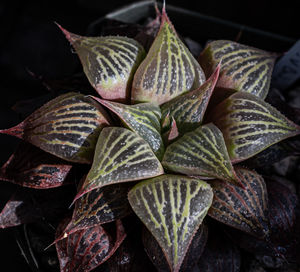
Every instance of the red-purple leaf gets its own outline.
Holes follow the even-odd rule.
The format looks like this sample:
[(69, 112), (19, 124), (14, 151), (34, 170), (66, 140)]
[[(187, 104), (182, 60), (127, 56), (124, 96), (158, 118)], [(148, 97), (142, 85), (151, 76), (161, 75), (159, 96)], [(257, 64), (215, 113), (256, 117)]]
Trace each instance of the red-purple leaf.
[(29, 144), (22, 142), (17, 149), (3, 166), (0, 170), (0, 179), (7, 181), (26, 187), (38, 189), (45, 189), (57, 187), (72, 183), (73, 181), (70, 177), (70, 173), (72, 168), (71, 164), (50, 154), (45, 152), (38, 148)]
[(16, 192), (7, 203), (0, 214), (0, 228), (3, 228), (15, 226), (26, 223), (37, 221), (43, 219), (51, 220), (56, 219), (68, 212), (68, 208), (72, 200), (73, 195), (72, 188), (68, 187), (60, 187), (62, 188), (57, 188), (45, 190), (36, 190), (25, 188), (19, 188)]
[(266, 187), (263, 178), (255, 172), (242, 168), (236, 168), (236, 173), (243, 187), (229, 183), (225, 183), (220, 180), (214, 180), (210, 182), (213, 189), (214, 195), (213, 202), (208, 212), (210, 216), (219, 221), (226, 224), (259, 237), (263, 237), (269, 234), (267, 211), (268, 200)]
[[(87, 272), (92, 270), (107, 260), (117, 249), (125, 238), (126, 234), (122, 224), (120, 220), (116, 220), (116, 237), (114, 240), (103, 226), (98, 225), (90, 228), (78, 231), (61, 240), (56, 243), (56, 247), (60, 265), (61, 272), (80, 272), (82, 271)], [(65, 227), (68, 222), (64, 221), (57, 229), (57, 236), (60, 236), (60, 233)]]
[(109, 118), (101, 105), (91, 98), (78, 93), (71, 92), (61, 95), (50, 101), (34, 112), (22, 122), (16, 126), (5, 130), (0, 130), (0, 133), (3, 133), (18, 137), (54, 155), (69, 161), (80, 163), (91, 163), (93, 156), (96, 142), (102, 128), (109, 125)]

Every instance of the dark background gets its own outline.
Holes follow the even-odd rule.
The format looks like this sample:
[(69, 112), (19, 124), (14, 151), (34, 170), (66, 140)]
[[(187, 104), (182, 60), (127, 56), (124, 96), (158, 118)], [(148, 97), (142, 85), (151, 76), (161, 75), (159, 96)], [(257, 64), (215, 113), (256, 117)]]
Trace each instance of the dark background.
[[(39, 81), (34, 79), (28, 72), (29, 70), (45, 78), (57, 78), (71, 74), (78, 65), (77, 55), (71, 53), (69, 44), (53, 22), (57, 22), (72, 32), (84, 35), (90, 23), (117, 8), (136, 1), (114, 0), (105, 1), (101, 0), (54, 0), (50, 1), (42, 0), (36, 1), (10, 0), (0, 2), (0, 29), (1, 33), (0, 44), (0, 90), (1, 94), (0, 105), (0, 129), (9, 127), (16, 124), (20, 121), (19, 115), (10, 109), (16, 101), (47, 94), (46, 88), (42, 87)], [(243, 1), (192, 1), (170, 0), (166, 3), (181, 7), (205, 14), (274, 33), (295, 39), (299, 39), (299, 15), (295, 1), (265, 1), (261, 0)], [(0, 262), (2, 266), (1, 271), (27, 271), (26, 264), (23, 260), (20, 252), (13, 237), (13, 230), (1, 230), (0, 237)], [(11, 137), (4, 135), (0, 135), (0, 144), (1, 150), (0, 160), (1, 166), (14, 149), (17, 141)], [(14, 187), (3, 182), (0, 186), (0, 202), (1, 206), (9, 197)], [(192, 30), (201, 33), (201, 27)]]

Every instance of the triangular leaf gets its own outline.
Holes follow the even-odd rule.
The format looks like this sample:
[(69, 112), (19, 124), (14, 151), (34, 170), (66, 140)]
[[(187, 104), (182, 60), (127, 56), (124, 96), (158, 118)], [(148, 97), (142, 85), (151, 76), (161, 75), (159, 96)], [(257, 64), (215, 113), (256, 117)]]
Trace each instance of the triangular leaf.
[(102, 188), (96, 189), (89, 192), (84, 195), (75, 202), (75, 206), (72, 218), (70, 222), (66, 227), (62, 234), (62, 236), (57, 238), (58, 240), (71, 234), (79, 230), (85, 229), (106, 223), (111, 222), (126, 216), (131, 212), (130, 206), (127, 200), (127, 195), (130, 188), (125, 184), (113, 184), (115, 185), (106, 186)]
[[(109, 258), (118, 248), (126, 236), (124, 228), (120, 220), (116, 221), (116, 237), (114, 241), (104, 228), (100, 225), (79, 231), (72, 234), (66, 238), (61, 240), (56, 243), (56, 247), (60, 265), (60, 271), (65, 272), (71, 271), (74, 272), (86, 271), (87, 272), (92, 270), (97, 267)], [(60, 231), (65, 228), (67, 222), (63, 222), (57, 229), (57, 235), (60, 235)]]
[(196, 175), (206, 177), (213, 177), (222, 179), (234, 183), (238, 183), (238, 179), (235, 174), (228, 155), (223, 137), (221, 132), (215, 125), (211, 124), (204, 125), (191, 132), (187, 133), (169, 146), (166, 150), (162, 163), (165, 168), (170, 170), (188, 175)]
[(155, 104), (149, 103), (144, 103), (133, 105), (127, 105), (119, 103), (106, 101), (95, 97), (93, 98), (108, 108), (120, 117), (123, 122), (132, 130), (141, 136), (150, 146), (157, 157), (161, 159), (164, 151), (163, 141), (160, 135), (161, 130), (160, 125), (161, 112), (159, 106)]
[(126, 101), (129, 99), (129, 94), (132, 78), (136, 69), (144, 57), (145, 53), (141, 45), (133, 39), (122, 36), (90, 37), (84, 37), (69, 32), (59, 26), (75, 49), (81, 61), (85, 73), (91, 84), (102, 97), (109, 100)]
[(199, 57), (199, 61), (207, 76), (212, 73), (221, 60), (221, 67), (220, 76), (216, 86), (220, 87), (233, 89), (240, 91), (251, 93), (263, 99), (266, 97), (269, 89), (271, 76), (276, 56), (276, 55), (262, 50), (237, 43), (232, 41), (221, 40), (217, 40), (209, 43)]
[(271, 145), (276, 143), (286, 138), (300, 134), (300, 127), (289, 120), (274, 108), (270, 105), (257, 97), (251, 94), (243, 92), (237, 92), (218, 105), (209, 116), (210, 120), (222, 131), (230, 158), (235, 163), (246, 159), (262, 151)]
[(218, 66), (216, 70), (210, 78), (203, 84), (197, 89), (177, 97), (166, 103), (162, 105), (161, 109), (162, 111), (162, 120), (172, 117), (175, 119), (179, 132), (183, 133), (184, 132), (190, 131), (196, 128), (201, 124), (210, 98), (217, 80), (219, 73), (220, 66)]
[(76, 198), (77, 199), (88, 192), (106, 185), (124, 182), (134, 181), (157, 176), (163, 174), (163, 168), (151, 149), (148, 143), (137, 134), (127, 129), (119, 127), (109, 127), (103, 129), (99, 137), (96, 148), (93, 164), (81, 189)]
[(38, 148), (28, 143), (22, 142), (8, 160), (2, 167), (0, 170), (0, 179), (7, 181), (26, 187), (41, 189), (45, 189), (57, 187), (71, 183), (70, 173), (72, 168), (72, 165), (50, 154), (45, 152)]
[(210, 186), (206, 183), (198, 179), (182, 176), (168, 175), (164, 175), (137, 184), (128, 194), (129, 201), (134, 211), (151, 232), (161, 247), (165, 255), (169, 265), (172, 271), (179, 271), (181, 265), (187, 252), (193, 238), (207, 212), (208, 208), (210, 207), (213, 195)]
[(265, 183), (262, 177), (255, 172), (242, 168), (237, 168), (236, 172), (243, 186), (243, 187), (223, 182), (219, 180), (214, 180), (210, 182), (213, 189), (214, 195), (213, 202), (208, 214), (215, 219), (223, 223), (251, 234), (258, 237), (263, 237), (267, 235), (269, 231), (267, 215), (268, 203), (267, 192)]
[(132, 96), (131, 98), (133, 102), (156, 102), (159, 104), (166, 102), (183, 93), (198, 88), (205, 80), (204, 74), (199, 64), (194, 58), (187, 48), (179, 38), (172, 24), (169, 20), (164, 9), (163, 11), (160, 29), (146, 57), (137, 70), (134, 77), (132, 89)]
[(93, 156), (96, 142), (100, 132), (103, 127), (109, 125), (109, 120), (103, 108), (91, 98), (85, 96), (81, 94), (71, 92), (57, 97), (44, 105), (33, 113), (18, 125), (12, 128), (4, 130), (0, 130), (0, 133), (4, 133), (21, 138), (45, 151), (68, 161), (83, 163), (91, 163)]

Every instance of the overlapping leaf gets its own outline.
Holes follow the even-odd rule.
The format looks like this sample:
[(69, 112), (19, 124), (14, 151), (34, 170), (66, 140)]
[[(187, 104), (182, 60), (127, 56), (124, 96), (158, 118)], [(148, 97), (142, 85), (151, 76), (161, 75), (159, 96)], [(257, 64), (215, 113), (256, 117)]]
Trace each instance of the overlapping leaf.
[(218, 66), (212, 76), (203, 84), (197, 89), (177, 97), (166, 103), (162, 105), (161, 109), (162, 111), (162, 120), (173, 117), (175, 119), (178, 129), (181, 133), (185, 132), (190, 131), (198, 127), (202, 122), (207, 106), (215, 85), (218, 78), (220, 66)]
[(70, 173), (72, 168), (72, 165), (52, 155), (47, 153), (36, 147), (27, 143), (22, 142), (15, 152), (11, 156), (8, 160), (2, 167), (0, 170), (0, 179), (12, 182), (25, 187), (40, 189), (52, 188), (71, 183)]
[(230, 157), (233, 162), (238, 162), (246, 159), (256, 154), (270, 146), (286, 138), (300, 134), (300, 127), (289, 120), (274, 108), (270, 105), (253, 95), (245, 92), (237, 92), (218, 105), (210, 115), (210, 120), (222, 131), (228, 151)]
[(157, 157), (161, 159), (164, 151), (163, 141), (160, 135), (161, 129), (160, 125), (161, 113), (159, 106), (155, 104), (149, 103), (144, 103), (133, 105), (127, 105), (119, 103), (106, 101), (95, 97), (96, 100), (108, 108), (120, 117), (123, 122), (132, 130), (141, 136), (150, 146)]
[(228, 155), (223, 137), (221, 131), (214, 125), (211, 123), (200, 127), (193, 131), (186, 134), (175, 142), (170, 145), (166, 150), (162, 163), (165, 168), (173, 171), (189, 175), (197, 175), (207, 177), (216, 177), (234, 183), (238, 183), (238, 179), (235, 174)]
[(209, 43), (199, 57), (199, 62), (207, 75), (212, 73), (219, 62), (221, 61), (221, 68), (220, 75), (217, 86), (250, 93), (264, 99), (267, 95), (269, 89), (271, 76), (276, 56), (276, 55), (259, 49), (240, 44), (235, 42), (223, 40), (217, 40)]
[(128, 215), (131, 211), (129, 203), (127, 200), (127, 196), (129, 189), (125, 184), (115, 184), (90, 191), (84, 195), (75, 202), (75, 206), (72, 218), (70, 222), (66, 227), (61, 237), (58, 238), (58, 240), (77, 231), (117, 220)]
[(268, 206), (267, 190), (263, 178), (255, 172), (242, 168), (237, 168), (236, 172), (244, 188), (217, 180), (209, 182), (212, 186), (214, 194), (213, 202), (208, 212), (209, 215), (215, 219), (223, 223), (251, 234), (258, 237), (263, 237), (267, 235), (269, 231), (267, 210)]
[(18, 137), (54, 155), (69, 161), (81, 163), (91, 163), (97, 139), (102, 128), (110, 123), (102, 107), (92, 99), (81, 94), (72, 92), (57, 97), (44, 105), (33, 113), (17, 126), (9, 129), (0, 131), (0, 133), (4, 133)]
[(161, 175), (163, 172), (163, 168), (151, 149), (148, 143), (137, 134), (125, 128), (117, 127), (111, 127), (107, 128), (104, 128), (100, 134), (97, 144), (93, 163), (85, 181), (76, 198), (77, 199), (87, 192), (107, 185), (124, 182), (134, 181)]
[(146, 57), (136, 71), (133, 82), (131, 98), (133, 102), (156, 102), (159, 104), (166, 102), (183, 93), (198, 88), (205, 81), (205, 77), (201, 67), (183, 43), (179, 38), (172, 24), (169, 20), (164, 9), (163, 11), (160, 29)]
[(168, 175), (164, 175), (148, 180), (144, 181), (138, 184), (129, 192), (128, 197), (130, 203), (134, 211), (147, 227), (158, 242), (162, 249), (165, 255), (171, 271), (179, 271), (181, 265), (190, 245), (194, 235), (199, 227), (211, 204), (213, 195), (210, 186), (206, 183), (198, 179), (182, 176)]
[(81, 36), (71, 33), (60, 27), (76, 51), (80, 59), (83, 66), (83, 69), (90, 83), (103, 98), (111, 100), (127, 101), (129, 97), (129, 93), (131, 85), (132, 78), (136, 69), (144, 57), (145, 53), (141, 45), (133, 39), (123, 36), (88, 37)]
[[(65, 272), (72, 271), (76, 272), (83, 271), (87, 272), (92, 270), (108, 259), (118, 248), (126, 236), (124, 228), (120, 220), (116, 221), (116, 237), (114, 242), (110, 235), (101, 225), (78, 231), (61, 240), (56, 243), (56, 247), (60, 265), (60, 271)], [(64, 222), (57, 228), (57, 235), (60, 235), (60, 231), (65, 228), (66, 222)]]

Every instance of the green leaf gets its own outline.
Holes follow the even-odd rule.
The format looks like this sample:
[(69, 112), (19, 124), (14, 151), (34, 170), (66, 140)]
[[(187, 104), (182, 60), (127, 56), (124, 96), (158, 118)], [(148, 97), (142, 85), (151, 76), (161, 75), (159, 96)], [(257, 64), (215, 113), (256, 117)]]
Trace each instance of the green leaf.
[(262, 177), (255, 172), (242, 168), (237, 168), (236, 172), (243, 186), (237, 186), (217, 180), (211, 181), (210, 183), (213, 189), (214, 195), (214, 199), (208, 214), (215, 219), (223, 223), (258, 237), (263, 237), (269, 234), (269, 230), (267, 213), (268, 209), (268, 202), (266, 186)]
[(85, 73), (90, 83), (103, 98), (111, 100), (128, 101), (131, 84), (134, 73), (142, 60), (144, 58), (145, 52), (143, 48), (138, 42), (133, 39), (122, 36), (90, 37), (81, 36), (71, 33), (59, 26), (76, 51), (80, 59)]
[(207, 106), (215, 85), (218, 78), (220, 66), (218, 66), (212, 76), (203, 84), (197, 89), (177, 97), (166, 103), (161, 106), (162, 116), (162, 120), (165, 120), (166, 117), (168, 121), (172, 117), (175, 119), (179, 132), (183, 133), (184, 132), (191, 131), (198, 127), (202, 122)]
[(134, 77), (131, 98), (133, 102), (156, 102), (159, 104), (166, 102), (179, 95), (188, 91), (198, 88), (205, 80), (205, 76), (199, 64), (194, 58), (187, 48), (179, 38), (172, 24), (169, 20), (164, 10), (163, 11), (160, 29), (146, 57), (137, 70)]
[(132, 188), (128, 195), (129, 201), (134, 211), (151, 232), (161, 247), (167, 259), (169, 265), (172, 271), (179, 271), (181, 265), (188, 250), (190, 244), (209, 208), (213, 197), (212, 190), (208, 184), (198, 179), (183, 176), (169, 175), (164, 175), (159, 177), (144, 181), (139, 183)]
[(15, 127), (5, 130), (0, 131), (0, 133), (4, 133), (18, 137), (42, 149), (43, 150), (68, 161), (80, 163), (91, 163), (93, 158), (95, 146), (99, 135), (103, 127), (109, 125), (109, 119), (102, 106), (97, 103), (92, 99), (83, 95), (78, 93), (71, 92), (60, 96), (50, 101), (34, 112), (22, 122)]
[(96, 100), (119, 116), (121, 120), (125, 123), (128, 128), (135, 132), (139, 135), (149, 144), (156, 156), (160, 159), (163, 157), (164, 147), (162, 139), (160, 135), (161, 129), (160, 124), (161, 112), (159, 106), (155, 104), (149, 103), (144, 103), (133, 105), (127, 105), (119, 103), (106, 101), (95, 97), (93, 98)]
[(134, 181), (154, 177), (163, 174), (163, 169), (159, 161), (151, 149), (148, 143), (137, 134), (125, 128), (117, 127), (109, 127), (102, 130), (99, 137), (96, 148), (92, 166), (82, 187), (75, 200), (90, 191), (104, 186), (117, 183)]
[(276, 56), (276, 55), (259, 49), (237, 43), (232, 41), (222, 40), (218, 40), (209, 43), (199, 57), (199, 63), (203, 68), (207, 76), (212, 73), (221, 60), (221, 67), (220, 76), (216, 86), (233, 89), (240, 91), (251, 93), (263, 99), (266, 97), (269, 89), (271, 76)]
[(268, 147), (282, 140), (300, 133), (300, 127), (289, 120), (273, 107), (254, 95), (243, 92), (237, 92), (218, 105), (211, 113), (209, 117), (212, 122), (222, 131), (230, 158), (235, 163), (249, 158), (262, 151)]
[(210, 123), (211, 124), (204, 125), (191, 132), (187, 133), (182, 137), (167, 147), (162, 163), (166, 169), (188, 175), (197, 175), (205, 177), (213, 177), (222, 179), (230, 182), (237, 183), (238, 181), (230, 161), (223, 137), (221, 132), (214, 124)]

